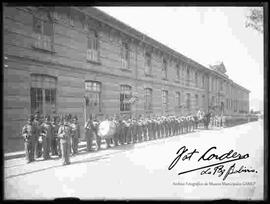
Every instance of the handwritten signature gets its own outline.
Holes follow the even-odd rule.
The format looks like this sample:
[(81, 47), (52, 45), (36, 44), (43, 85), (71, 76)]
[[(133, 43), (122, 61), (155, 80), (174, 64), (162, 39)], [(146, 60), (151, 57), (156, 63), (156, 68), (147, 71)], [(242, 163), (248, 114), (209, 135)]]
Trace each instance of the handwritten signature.
[[(223, 180), (226, 180), (227, 177), (232, 174), (241, 173), (257, 173), (257, 171), (256, 170), (251, 168), (249, 169), (242, 165), (238, 170), (236, 167), (236, 162), (232, 165), (226, 170), (223, 164), (249, 158), (249, 154), (247, 154), (241, 155), (241, 154), (234, 151), (235, 150), (230, 150), (230, 151), (221, 155), (220, 155), (213, 153), (213, 149), (218, 149), (214, 146), (210, 148), (207, 151), (199, 157), (197, 161), (199, 162), (202, 161), (210, 161), (214, 160), (218, 162), (205, 166), (204, 166), (186, 171), (180, 172), (177, 174), (179, 175), (199, 170), (202, 170), (200, 174), (201, 175), (207, 174), (210, 175), (216, 175), (220, 176), (224, 175)], [(196, 148), (192, 151), (190, 151), (185, 147), (187, 146), (182, 146), (176, 153), (177, 155), (170, 165), (169, 164), (168, 170), (172, 169), (178, 164), (179, 160), (186, 161), (184, 160), (189, 160), (189, 161), (194, 157), (193, 155), (197, 154), (198, 156), (199, 152)]]

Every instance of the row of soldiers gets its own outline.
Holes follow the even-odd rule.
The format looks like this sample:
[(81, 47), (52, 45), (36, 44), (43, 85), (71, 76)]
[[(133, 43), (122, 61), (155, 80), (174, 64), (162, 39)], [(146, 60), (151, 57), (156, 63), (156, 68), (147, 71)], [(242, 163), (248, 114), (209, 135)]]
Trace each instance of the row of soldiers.
[(78, 146), (80, 135), (80, 127), (76, 116), (72, 117), (70, 114), (65, 116), (54, 116), (52, 120), (50, 116), (41, 117), (37, 113), (35, 116), (31, 116), (28, 120), (26, 125), (22, 129), (22, 135), (24, 139), (26, 155), (27, 162), (29, 163), (33, 161), (37, 158), (43, 157), (45, 161), (46, 160), (50, 159), (50, 155), (54, 155), (58, 156), (63, 159), (63, 164), (65, 165), (70, 163), (69, 158), (69, 153), (74, 155), (78, 153)]
[[(151, 140), (178, 135), (181, 134), (191, 132), (198, 128), (199, 120), (196, 116), (189, 115), (185, 117), (180, 117), (171, 115), (169, 116), (150, 117), (146, 118), (140, 117), (138, 119), (132, 118), (128, 119), (116, 118), (117, 117), (107, 119), (113, 121), (116, 127), (114, 136), (111, 138), (106, 138), (107, 147), (111, 148), (109, 147), (113, 142), (115, 146), (134, 143)], [(94, 144), (96, 145), (96, 149), (99, 149), (101, 144), (101, 140), (97, 133), (99, 121), (96, 119), (92, 119), (90, 118), (85, 125), (87, 146), (87, 151), (91, 151)]]
[[(54, 116), (52, 121), (50, 115), (42, 118), (37, 113), (34, 117), (30, 117), (27, 124), (23, 127), (22, 134), (25, 140), (26, 160), (31, 163), (36, 158), (43, 156), (44, 160), (50, 159), (50, 155), (56, 155), (63, 159), (63, 165), (69, 164), (70, 162), (69, 156), (78, 154), (78, 144), (81, 136), (80, 131), (80, 126), (76, 116), (73, 117), (69, 114), (65, 116)], [(184, 117), (170, 115), (168, 116), (151, 117), (145, 118), (143, 117), (126, 119), (113, 117), (115, 118), (106, 119), (113, 121), (115, 125), (115, 133), (112, 138), (106, 138), (107, 147), (110, 148), (113, 142), (115, 146), (134, 143), (168, 137), (190, 132), (191, 132), (198, 128), (198, 123), (201, 121), (197, 115), (188, 115)], [(95, 144), (97, 150), (101, 148), (102, 139), (98, 135), (98, 127), (101, 121), (97, 120), (97, 118), (93, 119), (91, 116), (84, 126), (85, 130), (85, 137), (87, 145), (87, 151), (92, 151)]]

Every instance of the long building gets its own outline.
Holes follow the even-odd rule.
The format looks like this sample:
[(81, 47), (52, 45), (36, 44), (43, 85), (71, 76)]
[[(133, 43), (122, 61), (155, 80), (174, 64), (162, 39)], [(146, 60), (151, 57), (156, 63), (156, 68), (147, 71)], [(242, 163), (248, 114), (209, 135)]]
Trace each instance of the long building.
[(218, 114), (233, 115), (249, 112), (249, 90), (233, 82), (226, 74), (226, 69), (223, 63), (209, 67), (204, 66), (164, 45), (97, 9), (90, 7), (4, 7), (4, 94), (4, 144), (5, 152), (23, 149), (23, 142), (20, 134), (21, 129), (29, 115), (38, 111), (43, 114), (59, 114), (70, 113), (77, 116), (82, 127), (89, 114), (95, 115), (101, 119), (115, 114), (120, 115), (144, 116), (173, 114), (183, 115), (201, 110), (207, 113), (210, 109)]

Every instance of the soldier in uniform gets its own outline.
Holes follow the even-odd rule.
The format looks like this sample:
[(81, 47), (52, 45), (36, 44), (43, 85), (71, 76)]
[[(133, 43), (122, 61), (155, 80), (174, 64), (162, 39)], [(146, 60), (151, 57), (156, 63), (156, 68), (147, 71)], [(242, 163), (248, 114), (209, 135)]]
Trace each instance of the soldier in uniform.
[(211, 112), (210, 112), (206, 114), (205, 113), (204, 120), (204, 125), (207, 130), (208, 128), (211, 116)]
[(186, 115), (185, 120), (186, 118), (186, 124), (187, 128), (185, 129), (187, 129), (187, 133), (191, 132), (190, 131), (190, 126), (189, 115)]
[(92, 119), (92, 116), (90, 116), (90, 117), (87, 121), (84, 128), (85, 128), (85, 133), (87, 146), (87, 150), (88, 152), (91, 151), (92, 143), (93, 145), (94, 135), (94, 127)]
[(142, 121), (142, 127), (143, 137), (143, 141), (147, 141), (147, 125), (146, 118), (143, 118)]
[(158, 116), (156, 119), (156, 126), (157, 138), (160, 138), (160, 119)]
[(52, 135), (52, 128), (50, 122), (50, 117), (48, 116), (46, 116), (44, 121), (41, 125), (41, 129), (42, 143), (42, 152), (44, 160), (48, 160), (50, 157), (50, 147)]
[(165, 128), (164, 124), (164, 120), (163, 115), (160, 119), (160, 127), (161, 131), (160, 135), (161, 133), (161, 138), (164, 138), (165, 134), (165, 132), (164, 128)]
[(171, 119), (172, 132), (172, 136), (176, 136), (176, 131), (175, 118), (176, 117), (172, 116)]
[(119, 126), (118, 129), (119, 133), (119, 141), (120, 145), (123, 145), (124, 143), (124, 124), (122, 116), (121, 119), (120, 117), (118, 122)]
[(132, 128), (131, 129), (132, 133), (132, 137), (133, 143), (137, 143), (138, 139), (137, 134), (138, 133), (137, 130), (138, 126), (137, 121), (138, 120), (134, 119), (132, 121)]
[(165, 137), (169, 137), (169, 122), (168, 117), (165, 117)]
[(127, 126), (127, 122), (125, 118), (123, 120), (122, 118), (121, 125), (121, 132), (122, 144), (127, 144), (127, 128), (128, 130)]
[(151, 140), (153, 139), (153, 135), (152, 122), (151, 118), (148, 118), (147, 121), (148, 137), (148, 139)]
[(151, 121), (152, 125), (153, 137), (153, 139), (157, 139), (157, 128), (156, 117), (154, 116)]
[(80, 135), (80, 127), (78, 123), (78, 119), (76, 115), (73, 119), (73, 122), (70, 124), (71, 128), (71, 142), (72, 154), (75, 155), (78, 153), (78, 146)]
[(182, 116), (182, 125), (183, 133), (186, 133), (187, 131), (187, 124), (186, 117)]
[(187, 118), (188, 117), (184, 116), (182, 118), (182, 122), (183, 126), (182, 124), (183, 128), (183, 133), (187, 133), (188, 131)]
[(182, 117), (179, 117), (179, 134), (183, 134), (183, 121)]
[(58, 146), (59, 140), (57, 136), (59, 127), (59, 118), (58, 116), (54, 116), (53, 122), (52, 125), (52, 148), (51, 146), (52, 155), (58, 155), (59, 157), (59, 144)]
[(138, 142), (142, 142), (142, 141), (143, 137), (142, 139), (143, 130), (142, 126), (143, 126), (142, 122), (143, 122), (141, 117), (140, 117), (137, 123), (138, 126), (137, 127), (138, 138)]
[[(112, 143), (112, 138), (107, 138), (106, 136), (105, 140), (107, 145), (107, 148), (111, 148), (110, 144)], [(108, 115), (105, 120), (112, 121), (112, 118), (108, 118)]]
[(102, 140), (100, 136), (99, 137), (97, 133), (98, 131), (98, 127), (100, 123), (101, 122), (97, 119), (96, 115), (93, 121), (93, 132), (94, 138), (96, 141), (98, 151), (101, 147), (101, 140)]
[(113, 137), (114, 145), (117, 146), (120, 144), (120, 126), (119, 119), (118, 121), (115, 115), (112, 121), (114, 122), (114, 123), (116, 127), (114, 136)]
[(176, 116), (175, 122), (176, 124), (176, 134), (179, 135), (180, 133), (180, 120), (179, 116)]
[(35, 148), (34, 143), (35, 140), (34, 135), (34, 129), (32, 124), (33, 118), (30, 117), (27, 121), (27, 123), (22, 129), (22, 135), (24, 139), (25, 154), (26, 156), (27, 163), (34, 161), (34, 152)]
[(125, 134), (125, 140), (127, 144), (130, 144), (131, 142), (131, 119), (129, 119), (126, 121)]
[(194, 128), (194, 129), (198, 129), (199, 119), (197, 115), (195, 115), (193, 116), (194, 120), (194, 125), (195, 123)]
[(172, 136), (173, 136), (173, 127), (172, 116), (170, 116), (168, 117), (169, 123), (169, 135)]
[(68, 123), (68, 119), (67, 115), (64, 119), (64, 123), (60, 125), (58, 132), (58, 136), (60, 139), (61, 149), (62, 155), (63, 165), (67, 165), (70, 164), (70, 139), (71, 129)]
[(33, 130), (33, 138), (34, 154), (36, 158), (37, 158), (41, 157), (42, 153), (41, 148), (38, 141), (39, 136), (40, 132), (40, 117), (39, 113), (36, 113), (34, 116), (34, 118), (32, 122)]
[(201, 117), (202, 113), (199, 109), (196, 114), (195, 116), (194, 114), (195, 124), (196, 122), (195, 128), (198, 129), (199, 125), (199, 123), (201, 119)]

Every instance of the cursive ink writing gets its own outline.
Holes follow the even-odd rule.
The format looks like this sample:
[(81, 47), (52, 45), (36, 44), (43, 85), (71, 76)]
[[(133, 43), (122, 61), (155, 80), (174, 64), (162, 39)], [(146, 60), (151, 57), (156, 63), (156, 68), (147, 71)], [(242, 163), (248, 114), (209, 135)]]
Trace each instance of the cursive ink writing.
[(237, 153), (232, 150), (231, 150), (227, 153), (225, 153), (220, 156), (216, 154), (212, 153), (213, 154), (208, 153), (213, 149), (216, 149), (216, 147), (212, 147), (208, 149), (198, 160), (198, 161), (202, 160), (207, 161), (214, 159), (222, 161), (222, 160), (227, 159), (237, 159), (235, 158), (241, 159), (245, 159), (249, 157), (249, 154), (242, 155)]
[(185, 155), (183, 154), (185, 153), (189, 150), (184, 146), (182, 147), (178, 150), (176, 154), (177, 154), (177, 157), (173, 160), (171, 164), (169, 165), (168, 170), (170, 170), (177, 164), (180, 159), (182, 155), (184, 155), (182, 159), (182, 161), (186, 160), (186, 159), (190, 160), (193, 155), (193, 154), (198, 153), (200, 153), (195, 149), (191, 152), (190, 152)]
[[(243, 166), (243, 165), (239, 168), (241, 169), (236, 170), (235, 163), (227, 170), (225, 169), (224, 164), (226, 163), (233, 162), (238, 160), (245, 159), (249, 158), (249, 154), (245, 154), (243, 155), (233, 150), (230, 150), (230, 151), (223, 154), (219, 154), (213, 151), (217, 149), (218, 148), (214, 146), (212, 147), (211, 147), (201, 155), (199, 157), (198, 162), (202, 161), (206, 161), (217, 160), (221, 162), (211, 164), (206, 166), (204, 166), (189, 170), (178, 173), (178, 175), (185, 174), (193, 171), (202, 170), (200, 174), (203, 175), (207, 174), (210, 175), (218, 175), (218, 177), (220, 177), (224, 175), (223, 180), (225, 180), (229, 175), (237, 173), (257, 173), (257, 171), (253, 169), (249, 169)], [(186, 161), (184, 160), (192, 161), (190, 160), (194, 157), (193, 155), (197, 154), (200, 152), (196, 149), (195, 148), (192, 152), (185, 146), (179, 148), (176, 154), (177, 155), (174, 159), (170, 164), (168, 168), (168, 170), (170, 170), (174, 168), (179, 162), (180, 161)]]

